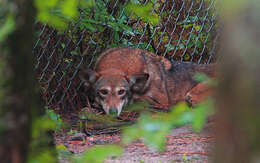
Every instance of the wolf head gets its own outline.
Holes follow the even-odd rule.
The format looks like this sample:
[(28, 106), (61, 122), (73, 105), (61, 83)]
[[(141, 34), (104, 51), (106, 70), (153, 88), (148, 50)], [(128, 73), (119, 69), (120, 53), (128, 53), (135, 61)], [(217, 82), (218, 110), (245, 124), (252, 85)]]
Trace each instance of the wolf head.
[(127, 76), (120, 74), (106, 73), (104, 74), (100, 73), (90, 70), (81, 70), (79, 74), (81, 80), (83, 81), (86, 88), (90, 88), (91, 87), (93, 89), (86, 89), (88, 90), (92, 90), (94, 91), (95, 101), (101, 105), (104, 111), (108, 114), (113, 114), (119, 116), (124, 106), (125, 106), (129, 104), (134, 100), (132, 98), (134, 94), (142, 94), (146, 91), (148, 78), (149, 78), (149, 74), (146, 73)]

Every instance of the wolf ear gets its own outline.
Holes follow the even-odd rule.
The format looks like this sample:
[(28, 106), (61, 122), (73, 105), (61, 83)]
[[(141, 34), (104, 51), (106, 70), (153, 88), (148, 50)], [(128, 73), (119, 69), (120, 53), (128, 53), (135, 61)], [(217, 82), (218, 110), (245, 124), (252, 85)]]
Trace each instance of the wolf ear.
[(96, 81), (98, 77), (98, 73), (92, 70), (88, 69), (86, 70), (80, 70), (79, 72), (79, 76), (81, 80), (82, 81), (83, 81), (85, 86), (88, 88), (89, 88), (91, 84), (95, 83), (95, 81)]
[(129, 80), (130, 85), (133, 92), (136, 93), (141, 94), (145, 92), (149, 85), (148, 81), (149, 77), (149, 74), (146, 73), (142, 74), (132, 75)]

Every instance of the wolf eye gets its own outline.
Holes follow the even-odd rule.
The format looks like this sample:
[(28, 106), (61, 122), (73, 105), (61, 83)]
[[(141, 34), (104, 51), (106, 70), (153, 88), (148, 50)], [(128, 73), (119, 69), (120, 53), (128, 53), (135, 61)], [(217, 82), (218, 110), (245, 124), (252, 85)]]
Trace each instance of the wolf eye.
[(125, 94), (125, 90), (122, 89), (118, 91), (118, 95), (122, 95)]
[(104, 89), (103, 89), (98, 92), (102, 95), (107, 95), (108, 94), (108, 90)]

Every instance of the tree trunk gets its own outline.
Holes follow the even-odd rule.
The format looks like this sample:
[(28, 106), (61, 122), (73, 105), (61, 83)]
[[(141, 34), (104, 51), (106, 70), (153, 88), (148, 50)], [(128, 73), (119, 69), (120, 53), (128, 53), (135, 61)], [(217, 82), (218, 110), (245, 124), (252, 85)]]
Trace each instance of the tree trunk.
[(31, 134), (31, 128), (32, 116), (38, 116), (43, 113), (44, 109), (40, 103), (39, 92), (39, 86), (36, 80), (36, 77), (34, 69), (34, 61), (36, 61), (35, 57), (32, 53), (33, 37), (33, 27), (35, 15), (33, 4), (33, 0), (12, 0), (13, 4), (16, 27), (14, 31), (9, 36), (0, 49), (0, 94), (1, 98), (0, 103), (0, 158), (1, 162), (15, 163), (26, 162), (27, 160)]
[(260, 102), (259, 97), (260, 93), (260, 89), (259, 85), (260, 81), (260, 52), (259, 48), (260, 36), (260, 28), (259, 19), (259, 6), (251, 1), (244, 1), (241, 6), (232, 9), (235, 4), (224, 7), (228, 10), (223, 13), (227, 14), (222, 17), (225, 25), (222, 43), (223, 50), (221, 54), (223, 58), (220, 70), (221, 74), (218, 92), (217, 93), (217, 111), (216, 146), (214, 162), (219, 163), (240, 163), (259, 162), (260, 145), (259, 141), (260, 133), (260, 109), (259, 111)]

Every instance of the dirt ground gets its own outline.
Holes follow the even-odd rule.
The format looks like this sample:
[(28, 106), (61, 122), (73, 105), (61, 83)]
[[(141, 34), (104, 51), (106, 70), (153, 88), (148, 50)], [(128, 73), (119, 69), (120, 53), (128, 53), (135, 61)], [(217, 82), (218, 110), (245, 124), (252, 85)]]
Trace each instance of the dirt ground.
[[(175, 162), (186, 163), (206, 163), (210, 161), (211, 157), (211, 152), (213, 148), (214, 138), (210, 133), (212, 133), (211, 130), (214, 122), (210, 120), (204, 128), (200, 133), (193, 132), (190, 126), (185, 126), (178, 128), (174, 129), (171, 134), (167, 136), (167, 144), (166, 149), (163, 153), (159, 153), (150, 149), (140, 140), (134, 142), (129, 145), (124, 147), (124, 152), (122, 156), (118, 158), (110, 158), (105, 161), (105, 163), (157, 163), (171, 163)], [(55, 134), (55, 140), (57, 145), (63, 144), (71, 154), (75, 155), (79, 154), (96, 145), (100, 145), (120, 142), (120, 134), (87, 136), (83, 133), (70, 134), (61, 132)], [(60, 161), (61, 163), (68, 162), (67, 160), (61, 157)]]

